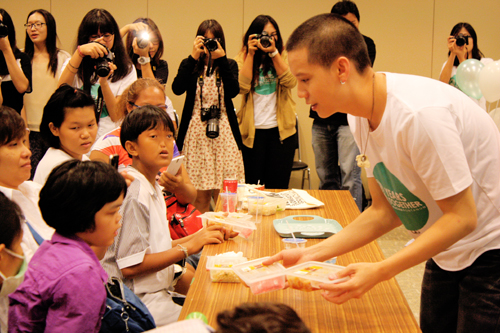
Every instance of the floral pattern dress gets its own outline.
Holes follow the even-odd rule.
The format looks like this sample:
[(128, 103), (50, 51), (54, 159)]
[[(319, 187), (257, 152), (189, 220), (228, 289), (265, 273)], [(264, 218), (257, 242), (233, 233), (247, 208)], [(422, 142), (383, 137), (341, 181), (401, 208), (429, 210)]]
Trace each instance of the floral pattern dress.
[(200, 102), (200, 85), (197, 84), (193, 111), (184, 142), (183, 153), (186, 157), (185, 165), (191, 181), (197, 190), (222, 189), (224, 179), (236, 179), (240, 182), (244, 182), (244, 168), (242, 155), (233, 136), (226, 112), (226, 107), (224, 101), (224, 91), (222, 82), (220, 87), (221, 115), (219, 122), (219, 137), (212, 139), (206, 136), (207, 121), (201, 121), (201, 102), (204, 108), (208, 108), (219, 103), (218, 89), (216, 85), (216, 73), (208, 77), (204, 73), (203, 98)]

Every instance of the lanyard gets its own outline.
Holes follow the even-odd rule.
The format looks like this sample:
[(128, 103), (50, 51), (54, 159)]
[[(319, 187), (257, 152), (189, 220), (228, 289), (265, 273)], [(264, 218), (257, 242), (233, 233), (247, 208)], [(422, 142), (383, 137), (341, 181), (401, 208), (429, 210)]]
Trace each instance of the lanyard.
[[(216, 72), (216, 83), (218, 95), (218, 106), (220, 110), (221, 108), (221, 93), (220, 95), (221, 80), (220, 76), (218, 72)], [(204, 108), (203, 107), (203, 99), (202, 101), (203, 93), (204, 79), (203, 74), (201, 74), (198, 79), (198, 83), (200, 87), (200, 109)]]

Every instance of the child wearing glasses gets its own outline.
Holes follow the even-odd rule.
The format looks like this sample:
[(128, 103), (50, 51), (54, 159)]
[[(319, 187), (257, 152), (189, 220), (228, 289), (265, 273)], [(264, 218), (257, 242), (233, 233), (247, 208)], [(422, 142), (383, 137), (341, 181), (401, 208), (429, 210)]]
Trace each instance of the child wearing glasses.
[(57, 48), (57, 39), (56, 22), (51, 13), (43, 9), (36, 9), (29, 13), (26, 21), (25, 52), (31, 60), (32, 70), (32, 81), (33, 89), (32, 93), (24, 95), (24, 105), (23, 114), (25, 114), (30, 132), (29, 139), (31, 152), (32, 170), (31, 178), (33, 177), (38, 163), (45, 153), (48, 147), (45, 145), (40, 133), (40, 125), (44, 107), (52, 94), (58, 88), (58, 82), (64, 62), (71, 57), (68, 52)]
[(0, 38), (0, 104), (10, 107), (20, 113), (23, 107), (23, 97), (25, 93), (31, 93), (31, 82), (32, 74), (30, 61), (28, 56), (17, 48), (15, 30), (13, 22), (9, 14), (4, 9), (0, 8), (0, 31), (7, 36)]
[(56, 230), (51, 239), (44, 241), (31, 260), (23, 282), (14, 293), (10, 294), (9, 321), (9, 332), (99, 332), (102, 317), (106, 307), (106, 293), (104, 285), (108, 277), (92, 247), (97, 248), (106, 247), (112, 244), (120, 226), (120, 208), (127, 191), (125, 179), (111, 166), (101, 162), (70, 160), (57, 167), (52, 171), (40, 193), (39, 207), (45, 221)]
[(90, 93), (96, 102), (100, 120), (97, 138), (119, 126), (124, 116), (117, 108), (119, 97), (127, 87), (137, 79), (137, 75), (127, 54), (120, 35), (120, 31), (116, 22), (112, 15), (106, 9), (93, 9), (85, 15), (78, 29), (77, 46), (71, 58), (64, 65), (59, 84), (65, 83)]
[[(492, 58), (484, 58), (483, 52), (479, 51), (477, 34), (474, 29), (469, 23), (462, 22), (457, 24), (453, 27), (449, 37), (447, 39), (447, 45), (449, 50), (447, 61), (444, 63), (441, 71), (439, 80), (460, 89), (456, 80), (457, 67), (464, 61), (470, 59), (476, 59), (480, 61), (485, 65), (494, 61)], [(479, 106), (486, 110), (486, 101), (484, 97), (478, 100), (471, 97)]]

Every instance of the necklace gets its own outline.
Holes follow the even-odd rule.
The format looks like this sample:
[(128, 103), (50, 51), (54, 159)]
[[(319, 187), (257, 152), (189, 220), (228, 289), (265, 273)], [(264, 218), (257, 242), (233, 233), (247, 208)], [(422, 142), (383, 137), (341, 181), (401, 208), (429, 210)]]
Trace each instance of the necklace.
[(370, 118), (368, 121), (368, 130), (365, 143), (365, 146), (362, 154), (356, 156), (356, 159), (358, 167), (363, 168), (369, 168), (370, 166), (370, 162), (366, 154), (365, 155), (367, 147), (370, 129), (370, 122), (372, 119), (374, 110), (375, 92), (375, 73), (373, 74), (372, 95), (372, 105)]

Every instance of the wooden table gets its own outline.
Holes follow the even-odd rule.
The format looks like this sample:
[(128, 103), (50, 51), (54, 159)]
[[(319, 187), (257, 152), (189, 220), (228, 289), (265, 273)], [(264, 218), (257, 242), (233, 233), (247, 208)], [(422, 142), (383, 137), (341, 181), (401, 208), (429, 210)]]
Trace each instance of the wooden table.
[[(212, 283), (206, 267), (206, 256), (224, 253), (229, 251), (242, 252), (249, 260), (272, 255), (284, 249), (281, 238), (274, 229), (272, 221), (281, 215), (272, 215), (264, 219), (248, 240), (238, 237), (222, 244), (205, 246), (193, 283), (187, 295), (179, 320), (185, 319), (188, 314), (195, 311), (203, 313), (212, 327), (217, 327), (216, 316), (222, 310), (231, 309), (244, 302), (280, 302), (292, 306), (312, 332), (420, 332), (418, 325), (399, 286), (394, 278), (378, 284), (360, 299), (353, 299), (341, 305), (331, 303), (322, 298), (319, 292), (303, 292), (289, 288), (289, 289), (254, 295), (242, 283)], [(336, 220), (344, 227), (359, 215), (359, 211), (348, 191), (331, 191), (309, 190), (311, 195), (325, 203), (324, 207), (305, 210), (287, 210), (280, 216), (305, 214), (316, 215)], [(337, 264), (345, 266), (357, 262), (377, 262), (385, 259), (377, 243), (373, 242), (366, 246), (337, 258)], [(322, 241), (318, 239), (308, 239), (307, 247)]]

